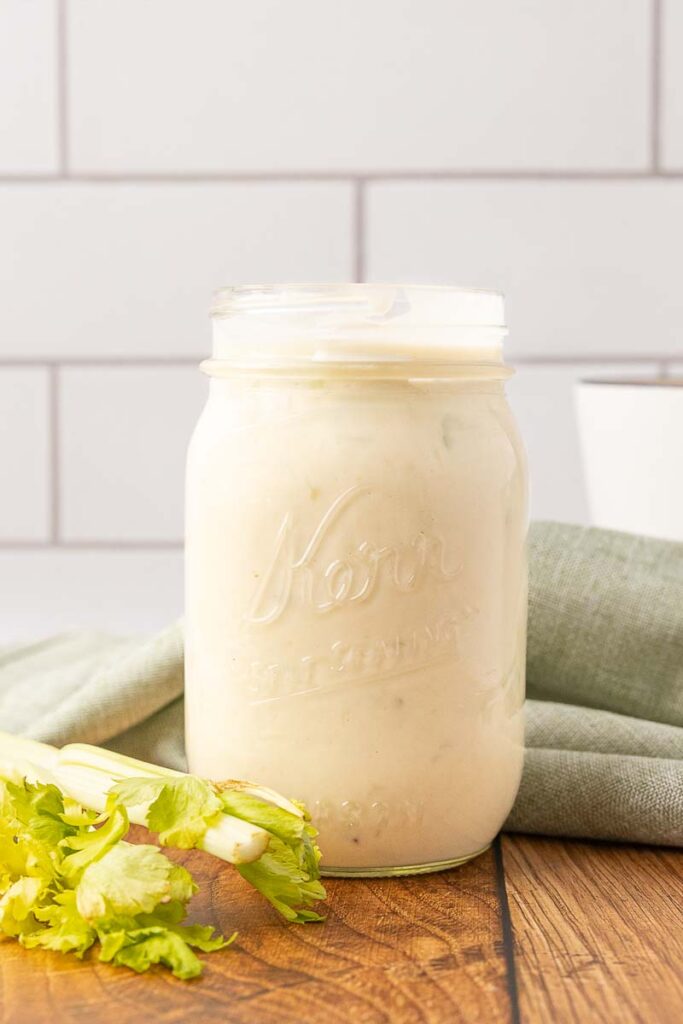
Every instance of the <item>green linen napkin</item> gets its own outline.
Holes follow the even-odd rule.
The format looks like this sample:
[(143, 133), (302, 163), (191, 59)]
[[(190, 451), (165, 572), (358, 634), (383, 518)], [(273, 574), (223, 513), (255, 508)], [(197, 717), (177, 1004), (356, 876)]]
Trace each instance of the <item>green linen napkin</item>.
[[(683, 544), (561, 524), (536, 523), (530, 532), (530, 612), (527, 663), (528, 684), (526, 754), (521, 788), (505, 828), (515, 831), (683, 846)], [(182, 626), (178, 624), (146, 640), (118, 639), (96, 633), (77, 633), (0, 651), (0, 729), (59, 745), (74, 741), (98, 743), (128, 754), (177, 768), (185, 767), (182, 726)]]
[(505, 828), (511, 831), (635, 841), (683, 846), (683, 544), (596, 529), (549, 523), (533, 524), (530, 535), (530, 593), (527, 659), (527, 701), (526, 752), (522, 785)]

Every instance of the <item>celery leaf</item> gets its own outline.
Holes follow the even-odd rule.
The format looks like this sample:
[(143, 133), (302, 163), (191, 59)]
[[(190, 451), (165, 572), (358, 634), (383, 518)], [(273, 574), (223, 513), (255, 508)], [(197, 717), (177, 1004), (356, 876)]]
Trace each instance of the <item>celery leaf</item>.
[(42, 948), (81, 956), (99, 940), (99, 959), (142, 972), (157, 963), (169, 967), (178, 978), (196, 977), (203, 967), (192, 948), (208, 952), (227, 946), (235, 937), (223, 938), (210, 927), (183, 924), (188, 902), (198, 887), (186, 869), (171, 862), (155, 845), (133, 845), (122, 840), (129, 827), (126, 810), (112, 798), (104, 815), (83, 810), (52, 785), (0, 782), (0, 933), (15, 938), (27, 948)]
[(222, 811), (222, 805), (210, 783), (195, 776), (187, 775), (162, 780), (140, 779), (127, 779), (115, 785), (110, 792), (127, 806), (149, 803), (146, 819), (147, 827), (158, 834), (161, 845), (187, 849), (195, 848), (206, 833), (208, 827), (216, 822)]

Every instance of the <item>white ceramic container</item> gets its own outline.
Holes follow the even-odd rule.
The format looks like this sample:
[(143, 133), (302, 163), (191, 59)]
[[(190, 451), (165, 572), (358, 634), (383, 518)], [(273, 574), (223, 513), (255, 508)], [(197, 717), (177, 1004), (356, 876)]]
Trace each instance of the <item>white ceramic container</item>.
[(592, 523), (600, 527), (683, 541), (683, 379), (655, 378), (631, 380), (586, 380), (577, 384), (578, 421)]

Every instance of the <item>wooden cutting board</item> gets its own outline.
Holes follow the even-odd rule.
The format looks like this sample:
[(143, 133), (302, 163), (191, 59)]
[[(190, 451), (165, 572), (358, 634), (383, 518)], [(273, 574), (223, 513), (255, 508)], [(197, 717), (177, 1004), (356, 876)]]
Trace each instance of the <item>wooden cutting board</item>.
[(544, 1024), (676, 1024), (683, 1019), (683, 851), (522, 837), (505, 837), (490, 851), (459, 869), (421, 878), (361, 881), (328, 880), (329, 910), (325, 925), (288, 926), (228, 867), (197, 851), (175, 857), (194, 873), (202, 888), (193, 902), (193, 918), (240, 935), (232, 948), (207, 956), (204, 977), (184, 983), (161, 971), (142, 976), (86, 958), (83, 962), (58, 954), (23, 950), (14, 940), (0, 942), (0, 1023), (5, 1024), (153, 1024), (276, 1024), (448, 1024), (460, 1022)]

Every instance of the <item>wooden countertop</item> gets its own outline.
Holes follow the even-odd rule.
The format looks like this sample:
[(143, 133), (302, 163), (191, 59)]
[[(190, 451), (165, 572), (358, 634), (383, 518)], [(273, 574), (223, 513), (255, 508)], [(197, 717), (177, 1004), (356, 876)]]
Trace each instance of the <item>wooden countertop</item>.
[(683, 851), (515, 836), (505, 836), (486, 854), (459, 869), (420, 878), (356, 881), (328, 880), (329, 913), (326, 925), (289, 926), (229, 868), (197, 851), (175, 857), (190, 868), (203, 888), (193, 902), (193, 917), (229, 933), (238, 928), (238, 941), (229, 949), (207, 956), (204, 977), (190, 983), (177, 981), (166, 971), (140, 977), (124, 969), (47, 952), (25, 951), (12, 939), (0, 943), (0, 1024), (153, 1024), (300, 1024), (442, 1024), (454, 1022), (545, 1024), (672, 1024), (683, 1019)]

